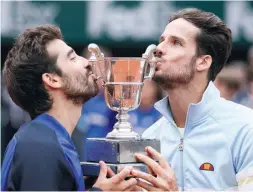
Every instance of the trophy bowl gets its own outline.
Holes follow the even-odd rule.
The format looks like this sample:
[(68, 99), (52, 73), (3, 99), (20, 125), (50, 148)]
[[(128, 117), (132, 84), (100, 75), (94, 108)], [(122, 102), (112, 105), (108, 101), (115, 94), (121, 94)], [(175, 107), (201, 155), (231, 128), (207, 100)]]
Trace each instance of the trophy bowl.
[(148, 75), (144, 75), (147, 69), (147, 64), (146, 59), (140, 57), (138, 58), (131, 57), (125, 58), (121, 57), (107, 57), (104, 58), (106, 78), (104, 85), (105, 89), (104, 93), (107, 106), (112, 110), (117, 111), (118, 115), (116, 117), (119, 121), (113, 126), (113, 131), (107, 134), (106, 138), (129, 139), (137, 139), (141, 136), (134, 132), (131, 125), (128, 120), (129, 117), (128, 112), (134, 110), (139, 107), (141, 98), (141, 94), (144, 80), (150, 78)]
[(113, 127), (113, 130), (107, 134), (106, 138), (113, 139), (139, 139), (140, 137), (137, 133), (133, 131), (132, 127), (128, 119), (129, 118), (128, 111), (138, 108), (140, 104), (141, 94), (145, 78), (146, 79), (152, 79), (155, 69), (155, 65), (152, 63), (153, 53), (156, 48), (156, 45), (151, 45), (147, 48), (145, 53), (140, 57), (104, 57), (104, 54), (100, 52), (99, 47), (95, 44), (91, 44), (87, 47), (92, 54), (90, 60), (92, 68), (95, 75), (103, 80), (104, 84), (105, 92), (104, 90), (106, 104), (110, 109), (118, 112), (116, 117), (118, 121)]

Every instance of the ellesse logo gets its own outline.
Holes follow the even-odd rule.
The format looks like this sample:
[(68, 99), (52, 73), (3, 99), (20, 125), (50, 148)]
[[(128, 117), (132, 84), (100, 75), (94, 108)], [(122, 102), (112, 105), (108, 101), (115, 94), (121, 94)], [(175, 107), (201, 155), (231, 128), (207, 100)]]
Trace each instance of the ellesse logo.
[(200, 167), (199, 169), (201, 170), (210, 171), (214, 171), (214, 168), (212, 164), (207, 162), (205, 163), (203, 163)]

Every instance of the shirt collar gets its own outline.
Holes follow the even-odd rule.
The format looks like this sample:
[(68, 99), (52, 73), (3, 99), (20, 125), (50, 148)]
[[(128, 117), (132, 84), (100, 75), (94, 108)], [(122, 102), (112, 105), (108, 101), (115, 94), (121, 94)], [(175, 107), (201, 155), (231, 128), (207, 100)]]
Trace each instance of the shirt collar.
[(71, 137), (70, 136), (66, 129), (52, 116), (48, 114), (44, 113), (40, 115), (35, 118), (35, 121), (38, 122), (39, 122), (46, 125), (52, 129), (58, 134), (62, 136), (61, 137), (66, 139), (72, 143)]
[[(214, 101), (219, 98), (220, 98), (220, 93), (218, 89), (215, 86), (212, 81), (210, 81), (204, 93), (200, 102), (196, 104), (195, 103), (191, 103), (188, 107), (187, 115), (186, 120), (186, 126), (192, 125), (197, 123), (204, 119), (207, 116), (214, 105)], [(174, 122), (171, 110), (168, 101), (168, 96), (166, 96), (166, 97), (159, 101), (155, 103), (155, 108), (169, 121), (174, 124)]]

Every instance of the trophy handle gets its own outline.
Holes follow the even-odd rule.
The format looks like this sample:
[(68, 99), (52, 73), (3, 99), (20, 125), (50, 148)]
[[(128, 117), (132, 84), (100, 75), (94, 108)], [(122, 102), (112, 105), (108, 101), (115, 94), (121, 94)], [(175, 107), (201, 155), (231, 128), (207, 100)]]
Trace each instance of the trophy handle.
[(149, 74), (144, 76), (144, 80), (151, 80), (154, 75), (155, 71), (155, 65), (154, 64), (149, 62), (148, 60), (147, 62), (146, 60), (147, 64), (145, 71), (148, 70), (149, 67)]
[[(91, 62), (92, 66), (92, 70), (95, 75), (96, 75), (96, 79), (102, 79), (103, 81), (103, 85), (102, 85), (103, 87), (105, 83), (105, 79), (102, 76), (101, 66), (99, 66), (99, 62), (104, 62), (104, 55), (100, 50), (100, 49), (97, 44), (92, 43), (88, 45), (88, 49), (91, 53), (91, 57), (89, 58), (89, 62)], [(96, 71), (96, 67), (100, 69), (99, 70), (101, 74), (97, 74)]]
[(104, 56), (102, 52), (101, 52), (99, 47), (97, 47), (99, 46), (93, 43), (92, 43), (88, 45), (88, 49), (91, 53), (92, 51), (93, 56), (95, 56), (96, 60), (101, 61), (99, 60), (104, 60)]
[(157, 47), (156, 45), (152, 44), (148, 46), (144, 54), (142, 54), (142, 58), (145, 59), (145, 63), (144, 74), (145, 74), (148, 69), (149, 69), (149, 71), (148, 75), (144, 75), (144, 79), (144, 80), (147, 79), (151, 80), (155, 72), (155, 64), (156, 63), (152, 62), (152, 58), (154, 57), (154, 54), (153, 54)]

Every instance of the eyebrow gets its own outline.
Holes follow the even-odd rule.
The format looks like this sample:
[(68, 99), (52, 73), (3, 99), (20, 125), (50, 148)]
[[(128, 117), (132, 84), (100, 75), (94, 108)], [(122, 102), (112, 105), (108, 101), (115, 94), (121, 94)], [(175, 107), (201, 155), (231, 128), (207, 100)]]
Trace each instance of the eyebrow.
[(66, 56), (67, 58), (70, 57), (70, 56), (74, 51), (75, 50), (71, 49), (67, 52)]
[[(184, 42), (186, 41), (182, 38), (174, 35), (172, 35), (168, 38), (172, 39), (176, 39), (179, 40), (183, 42)], [(165, 37), (163, 36), (161, 36), (159, 40), (159, 44), (160, 43), (165, 40)]]
[(184, 39), (180, 37), (172, 35), (170, 38), (176, 39), (181, 41), (184, 42)]

